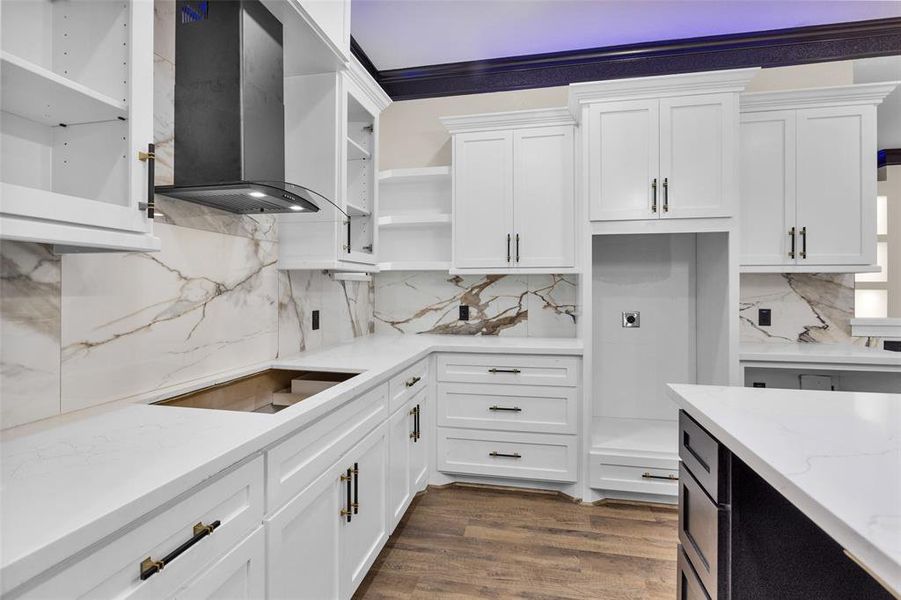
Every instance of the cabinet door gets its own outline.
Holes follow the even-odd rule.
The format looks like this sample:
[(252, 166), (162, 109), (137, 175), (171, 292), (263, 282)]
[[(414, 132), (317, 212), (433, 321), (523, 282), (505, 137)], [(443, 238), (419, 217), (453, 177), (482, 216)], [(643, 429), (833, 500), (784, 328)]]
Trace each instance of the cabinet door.
[(660, 99), (660, 174), (663, 179), (661, 193), (661, 218), (732, 217), (734, 187), (737, 183), (735, 173), (736, 169), (738, 124), (735, 94), (709, 94)]
[(350, 598), (365, 576), (387, 539), (386, 513), (387, 429), (383, 424), (364, 439), (341, 460), (351, 467), (356, 466), (355, 496), (358, 506), (350, 522), (341, 522), (340, 545), (340, 586), (341, 598)]
[(414, 416), (411, 412), (414, 404), (409, 402), (394, 413), (388, 424), (388, 481), (387, 485), (388, 521), (392, 532), (409, 505), (411, 498), (411, 448), (413, 444)]
[(589, 187), (590, 219), (594, 221), (648, 219), (657, 218), (660, 202), (655, 202), (654, 185), (657, 184), (657, 198), (660, 194), (658, 169), (659, 165), (659, 120), (658, 99), (598, 104), (590, 107), (588, 119), (588, 159), (587, 163)]
[(263, 527), (258, 527), (254, 532), (202, 574), (176, 593), (174, 597), (179, 600), (257, 600), (265, 597), (265, 533)]
[(513, 137), (514, 177), (514, 263), (521, 267), (574, 267), (574, 188), (573, 129), (570, 125), (530, 129), (516, 130)]
[(740, 174), (741, 218), (741, 265), (770, 265), (793, 264), (791, 228), (795, 226), (795, 110), (743, 114), (741, 118)]
[(513, 226), (513, 134), (509, 131), (464, 133), (454, 135), (453, 224), (453, 261), (456, 268), (506, 267), (513, 265), (509, 251)]
[(797, 221), (800, 249), (798, 265), (875, 264), (876, 236), (875, 215), (876, 177), (875, 106), (851, 106), (797, 110), (797, 179), (798, 198)]
[(428, 406), (429, 400), (429, 390), (422, 391), (411, 400), (411, 407), (415, 407), (418, 412), (418, 418), (419, 424), (417, 429), (418, 437), (412, 440), (410, 454), (410, 484), (411, 494), (415, 494), (426, 487), (428, 479), (428, 447), (434, 447), (432, 441), (425, 432), (428, 431), (426, 424), (430, 415)]
[(336, 464), (281, 509), (265, 521), (267, 533), (268, 575), (268, 598), (273, 599), (306, 599), (315, 600), (339, 598), (339, 539), (341, 528), (347, 525), (339, 512), (345, 507), (344, 484), (339, 477), (345, 472)]

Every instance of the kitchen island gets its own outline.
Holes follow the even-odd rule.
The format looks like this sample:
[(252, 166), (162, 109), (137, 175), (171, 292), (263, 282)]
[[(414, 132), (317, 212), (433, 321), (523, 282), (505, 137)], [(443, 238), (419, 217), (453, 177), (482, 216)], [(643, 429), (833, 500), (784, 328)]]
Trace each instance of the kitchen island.
[(888, 598), (901, 595), (901, 395), (764, 389), (710, 386), (670, 385), (670, 395), (681, 409), (680, 420), (680, 598)]

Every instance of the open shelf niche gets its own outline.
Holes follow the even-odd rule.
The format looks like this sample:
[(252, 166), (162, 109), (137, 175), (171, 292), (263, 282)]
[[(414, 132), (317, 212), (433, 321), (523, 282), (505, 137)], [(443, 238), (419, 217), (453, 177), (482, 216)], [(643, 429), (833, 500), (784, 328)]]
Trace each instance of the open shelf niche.
[[(737, 375), (737, 323), (732, 309), (737, 305), (737, 265), (734, 249), (730, 247), (730, 232), (603, 235), (593, 236), (591, 307), (591, 376), (590, 487), (609, 495), (628, 493), (671, 498), (677, 493), (678, 453), (678, 408), (668, 395), (666, 383), (730, 385)], [(639, 312), (639, 327), (624, 327), (626, 312)]]
[(449, 270), (451, 261), (451, 167), (443, 166), (382, 171), (379, 176), (380, 215), (378, 219), (379, 237), (379, 266), (381, 271), (396, 270)]

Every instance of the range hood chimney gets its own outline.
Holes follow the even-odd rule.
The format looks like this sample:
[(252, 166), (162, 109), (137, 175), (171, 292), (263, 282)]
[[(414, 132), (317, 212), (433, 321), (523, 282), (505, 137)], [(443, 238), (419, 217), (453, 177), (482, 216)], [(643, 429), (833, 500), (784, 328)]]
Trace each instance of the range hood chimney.
[(327, 199), (312, 190), (284, 181), (285, 156), (283, 86), (283, 43), (282, 24), (257, 0), (238, 0), (196, 1), (178, 0), (176, 6), (175, 139), (174, 185), (154, 188), (160, 194), (240, 214), (310, 212), (319, 210), (315, 198)]

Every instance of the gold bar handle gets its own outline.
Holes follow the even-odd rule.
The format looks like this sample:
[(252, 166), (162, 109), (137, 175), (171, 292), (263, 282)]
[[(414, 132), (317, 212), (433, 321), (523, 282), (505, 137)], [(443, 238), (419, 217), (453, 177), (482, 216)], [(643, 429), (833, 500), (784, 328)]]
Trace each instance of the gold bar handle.
[(657, 213), (657, 178), (654, 178), (651, 185), (652, 191), (652, 213)]
[(801, 228), (802, 249), (800, 253), (800, 258), (805, 259), (807, 258), (807, 231), (806, 226)]
[(489, 456), (494, 457), (509, 458), (513, 458), (517, 459), (522, 458), (520, 454), (516, 452), (510, 453), (503, 453), (495, 451), (489, 452)]
[(648, 472), (642, 473), (642, 478), (649, 479), (665, 480), (672, 481), (678, 481), (678, 476), (672, 474), (664, 475), (666, 476), (660, 475), (655, 475)]

